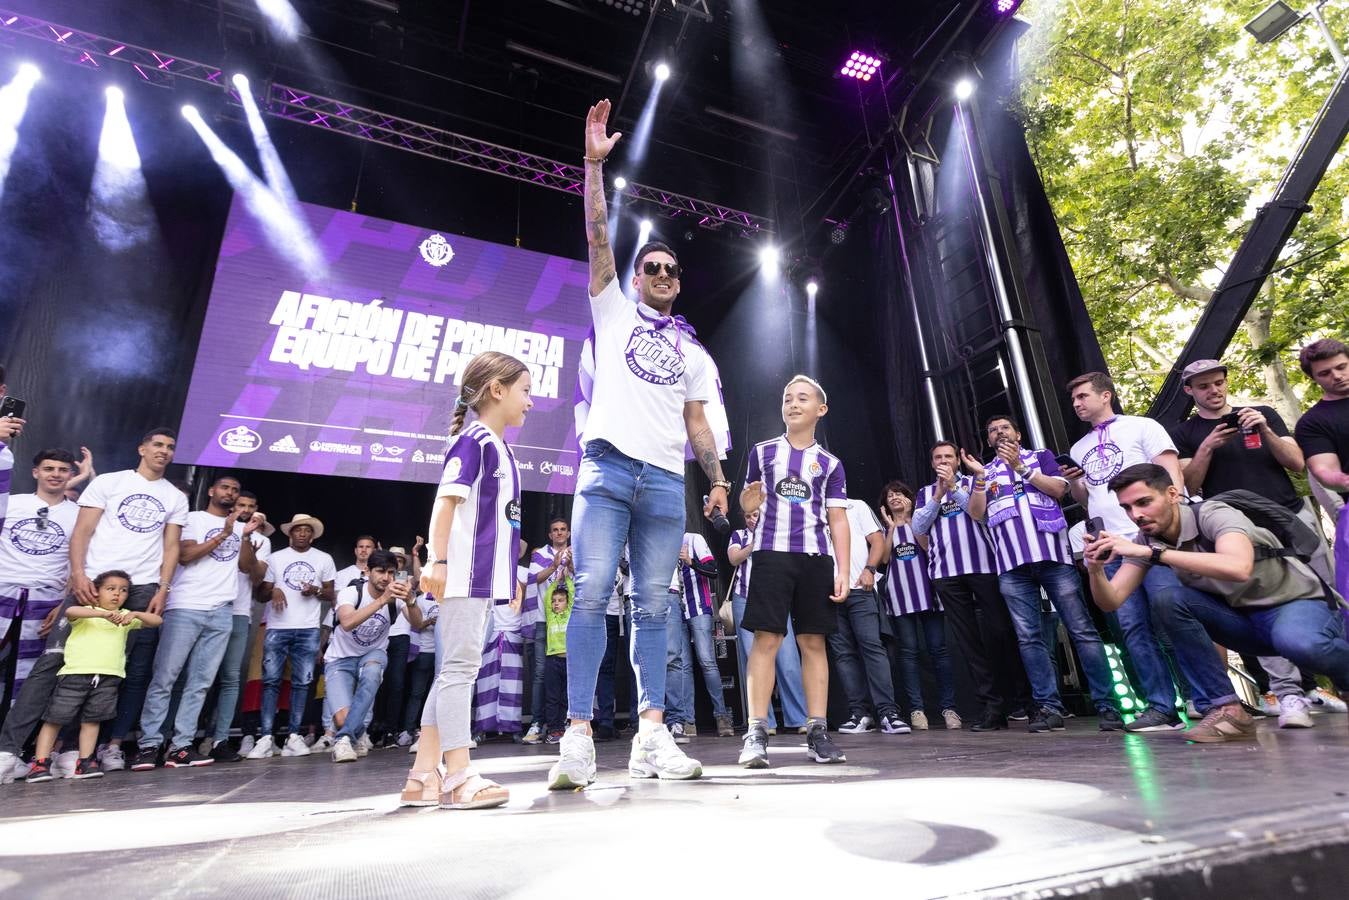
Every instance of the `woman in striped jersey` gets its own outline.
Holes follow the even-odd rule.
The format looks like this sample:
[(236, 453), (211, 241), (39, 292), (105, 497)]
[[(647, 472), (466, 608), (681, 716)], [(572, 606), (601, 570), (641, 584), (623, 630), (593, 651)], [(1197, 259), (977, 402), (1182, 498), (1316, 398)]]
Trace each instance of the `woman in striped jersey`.
[[(403, 805), (466, 809), (501, 806), (510, 798), (507, 789), (480, 776), (470, 765), (472, 695), (479, 666), (486, 615), (493, 602), (514, 599), (520, 538), (520, 480), (513, 454), (503, 437), (506, 427), (521, 427), (532, 404), (530, 375), (524, 363), (506, 354), (490, 351), (477, 355), (466, 367), (450, 430), (450, 444), (430, 523), (429, 559), (421, 577), (421, 589), (441, 599), (436, 631), (441, 651), (440, 669), (424, 707), (418, 752), (400, 798)], [(477, 412), (477, 419), (465, 428), (464, 419), (469, 408)]]
[(924, 705), (919, 667), (919, 634), (921, 630), (940, 690), (942, 715), (947, 729), (961, 729), (962, 721), (955, 708), (955, 689), (945, 636), (945, 616), (940, 602), (933, 591), (928, 571), (927, 536), (917, 534), (912, 525), (915, 491), (905, 483), (893, 480), (882, 489), (880, 509), (882, 521), (886, 528), (886, 554), (889, 561), (886, 569), (885, 606), (899, 645), (899, 667), (910, 712), (910, 726), (917, 731), (929, 728)]

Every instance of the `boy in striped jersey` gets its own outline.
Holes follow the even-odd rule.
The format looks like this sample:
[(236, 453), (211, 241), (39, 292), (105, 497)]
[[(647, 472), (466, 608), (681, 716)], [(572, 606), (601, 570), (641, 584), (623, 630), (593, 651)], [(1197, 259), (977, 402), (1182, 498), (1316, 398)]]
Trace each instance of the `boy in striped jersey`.
[(1063, 729), (1064, 709), (1059, 693), (1057, 672), (1041, 624), (1041, 589), (1062, 617), (1082, 664), (1102, 731), (1123, 730), (1123, 720), (1113, 704), (1111, 675), (1102, 640), (1088, 613), (1067, 536), (1068, 526), (1059, 502), (1070, 488), (1050, 450), (1024, 450), (1019, 429), (1009, 415), (992, 416), (985, 424), (987, 442), (997, 453), (987, 467), (966, 453), (963, 462), (976, 474), (969, 506), (970, 515), (985, 520), (994, 539), (1000, 586), (1014, 621), (1023, 662), (1030, 680), (1036, 708), (1027, 729), (1035, 734)]
[(815, 443), (816, 423), (828, 412), (826, 393), (817, 381), (798, 374), (785, 386), (781, 411), (787, 431), (781, 437), (756, 445), (751, 452), (740, 504), (746, 516), (762, 508), (762, 520), (754, 535), (753, 570), (743, 627), (755, 634), (748, 669), (749, 725), (739, 763), (749, 769), (768, 766), (766, 717), (774, 683), (775, 658), (791, 620), (801, 652), (808, 715), (807, 756), (820, 764), (847, 761), (827, 733), (828, 667), (825, 638), (837, 630), (837, 604), (847, 600), (850, 533), (846, 511), (846, 480), (842, 462)]
[(928, 537), (929, 571), (934, 589), (949, 618), (952, 635), (983, 707), (980, 717), (971, 727), (972, 732), (985, 732), (1006, 729), (1010, 710), (1016, 719), (1030, 694), (1016, 647), (1014, 629), (997, 580), (992, 543), (986, 528), (967, 512), (973, 480), (959, 474), (959, 449), (950, 441), (939, 441), (933, 446), (930, 457), (937, 479), (919, 491), (913, 522), (915, 534)]

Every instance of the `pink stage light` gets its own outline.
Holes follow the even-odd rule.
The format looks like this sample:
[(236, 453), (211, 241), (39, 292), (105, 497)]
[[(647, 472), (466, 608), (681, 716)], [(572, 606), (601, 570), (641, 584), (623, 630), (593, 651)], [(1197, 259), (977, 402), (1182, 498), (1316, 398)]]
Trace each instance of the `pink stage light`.
[(878, 72), (882, 59), (862, 51), (854, 51), (839, 70), (841, 75), (863, 81), (869, 81)]
[(997, 14), (1002, 15), (1009, 14), (1015, 11), (1020, 4), (1020, 0), (994, 0), (994, 9)]

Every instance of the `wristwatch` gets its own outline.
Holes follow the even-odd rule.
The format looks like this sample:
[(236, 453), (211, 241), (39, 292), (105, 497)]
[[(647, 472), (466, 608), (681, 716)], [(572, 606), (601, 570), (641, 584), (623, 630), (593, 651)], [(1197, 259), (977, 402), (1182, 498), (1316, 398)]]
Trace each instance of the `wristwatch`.
[(878, 570), (876, 566), (867, 565), (863, 567), (865, 571), (870, 571), (873, 575), (878, 574)]
[(1151, 564), (1156, 565), (1162, 565), (1162, 556), (1167, 548), (1159, 547), (1154, 546), (1151, 551), (1150, 560)]
[(730, 481), (720, 480), (712, 481), (710, 486), (713, 488), (721, 487), (729, 493), (732, 487), (732, 483)]

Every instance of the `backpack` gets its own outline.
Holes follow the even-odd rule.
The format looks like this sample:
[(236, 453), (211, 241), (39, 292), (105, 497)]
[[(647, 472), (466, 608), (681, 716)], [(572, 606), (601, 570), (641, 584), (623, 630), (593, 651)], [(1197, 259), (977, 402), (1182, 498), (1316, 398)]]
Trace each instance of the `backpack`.
[[(1294, 558), (1303, 562), (1322, 585), (1324, 598), (1331, 607), (1338, 609), (1340, 597), (1310, 565), (1311, 559), (1322, 546), (1322, 538), (1311, 528), (1287, 508), (1263, 496), (1243, 488), (1222, 492), (1190, 506), (1197, 513), (1204, 502), (1214, 501), (1222, 503), (1242, 513), (1256, 525), (1269, 531), (1282, 546), (1277, 548), (1254, 546), (1256, 561), (1277, 558)], [(1213, 544), (1201, 533), (1202, 543), (1212, 551)]]

